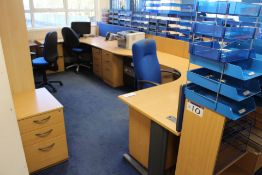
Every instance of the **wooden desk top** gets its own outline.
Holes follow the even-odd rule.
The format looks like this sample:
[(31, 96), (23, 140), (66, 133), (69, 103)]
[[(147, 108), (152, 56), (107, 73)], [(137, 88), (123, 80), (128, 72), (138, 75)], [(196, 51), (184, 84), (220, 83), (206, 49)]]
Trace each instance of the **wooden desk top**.
[[(177, 117), (180, 87), (182, 85), (186, 83), (186, 79), (187, 71), (189, 60), (184, 58), (176, 57), (178, 58), (171, 60), (167, 60), (171, 58), (169, 58), (169, 53), (165, 58), (165, 53), (163, 58), (168, 59), (164, 61), (169, 64), (168, 68), (169, 67), (175, 68), (181, 72), (181, 77), (176, 81), (143, 90), (137, 91), (135, 96), (127, 97), (124, 95), (119, 96), (119, 99), (147, 117), (165, 128), (179, 137), (180, 133), (176, 131), (176, 124), (168, 119), (166, 117), (171, 116)], [(197, 66), (193, 65), (189, 68), (197, 68)]]
[[(116, 55), (128, 57), (132, 58), (132, 50), (124, 49), (120, 48), (117, 46), (117, 42), (116, 40), (112, 41), (105, 41), (105, 37), (99, 36), (95, 36), (97, 37), (84, 37), (80, 38), (80, 42), (86, 44), (90, 45), (97, 48), (105, 50), (112, 53)], [(182, 65), (178, 62), (174, 60), (179, 60), (180, 57), (170, 54), (163, 52), (158, 51), (157, 53), (158, 57), (159, 63), (164, 66), (174, 68), (179, 67)], [(45, 42), (43, 40), (40, 40), (35, 42), (41, 43)], [(58, 39), (59, 44), (60, 43), (63, 42), (63, 39)]]
[(110, 41), (105, 41), (105, 37), (99, 36), (95, 37), (86, 37), (80, 38), (80, 42), (83, 43), (105, 50), (114, 54), (117, 55), (123, 56), (132, 57), (132, 52), (131, 50), (119, 48), (117, 45), (117, 41), (116, 40)]
[[(44, 39), (42, 40), (35, 40), (34, 42), (40, 45), (43, 45), (45, 41)], [(58, 42), (57, 40), (58, 43), (63, 43), (64, 42), (63, 38), (58, 38)]]
[[(146, 116), (150, 119), (154, 121), (167, 129), (176, 135), (180, 135), (180, 133), (176, 131), (176, 124), (168, 119), (166, 118), (171, 115), (175, 117), (177, 116), (179, 95), (180, 85), (185, 84), (186, 82), (186, 76), (189, 60), (184, 58), (158, 51), (157, 53), (159, 62), (162, 65), (167, 67), (174, 68), (180, 71), (182, 75), (179, 80), (170, 83), (147, 89), (135, 92), (136, 96), (131, 97), (127, 98), (123, 95), (119, 97), (122, 101), (132, 107)], [(118, 48), (117, 41), (105, 41), (104, 37), (99, 36), (97, 37), (93, 37), (81, 38), (80, 42), (99, 48), (120, 56), (132, 57), (132, 51), (126, 49)], [(191, 66), (195, 68), (197, 66)]]
[[(92, 46), (97, 48), (102, 49), (117, 55), (129, 57), (132, 57), (132, 52), (131, 50), (119, 48), (117, 45), (117, 41), (116, 40), (112, 41), (105, 41), (105, 38), (100, 36), (96, 36), (98, 37), (91, 37), (81, 38), (80, 41), (81, 42)], [(172, 68), (181, 67), (181, 63), (177, 60), (180, 60), (180, 57), (166, 53), (157, 51), (159, 52), (157, 52), (159, 62), (161, 65)]]
[(18, 120), (22, 120), (33, 116), (42, 114), (48, 112), (58, 109), (63, 108), (63, 106), (54, 98), (50, 92), (48, 92), (45, 88), (41, 88), (33, 91), (25, 92), (19, 94), (15, 94), (14, 97), (14, 103), (16, 111), (17, 118)]

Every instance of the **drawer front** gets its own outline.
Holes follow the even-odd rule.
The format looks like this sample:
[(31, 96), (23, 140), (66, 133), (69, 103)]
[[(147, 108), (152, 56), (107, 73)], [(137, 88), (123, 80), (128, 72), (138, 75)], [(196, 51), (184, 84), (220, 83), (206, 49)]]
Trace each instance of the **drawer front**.
[(92, 51), (93, 56), (100, 56), (100, 58), (102, 54), (101, 53), (101, 49), (95, 48), (93, 46)]
[(112, 61), (113, 55), (113, 54), (107, 51), (103, 50), (102, 53), (102, 58), (103, 60), (107, 60)]
[(112, 60), (110, 59), (103, 59), (103, 63), (102, 63), (105, 68), (106, 66), (110, 68), (114, 66), (114, 64)]
[(51, 139), (47, 141), (36, 144), (30, 146), (24, 147), (25, 154), (28, 166), (30, 172), (34, 172), (41, 169), (60, 162), (61, 161), (66, 160), (68, 157), (68, 150), (67, 146), (66, 137), (67, 136), (63, 135), (52, 139)]
[(94, 74), (100, 77), (101, 77), (102, 74), (101, 65), (93, 64), (93, 70)]
[(112, 81), (113, 77), (113, 73), (112, 69), (107, 66), (103, 66), (103, 79), (107, 79), (105, 80), (113, 82)]
[(51, 139), (61, 135), (65, 134), (65, 129), (64, 122), (61, 122), (61, 123), (54, 125), (46, 127), (26, 133), (22, 135), (22, 139), (24, 147), (30, 145), (31, 145)]
[(100, 64), (102, 64), (102, 58), (98, 56), (93, 56), (93, 63)]
[(29, 118), (22, 120), (19, 121), (19, 127), (21, 134), (32, 131), (55, 124), (62, 122), (64, 122), (63, 113), (63, 109), (58, 109), (60, 110), (57, 110), (43, 114)]

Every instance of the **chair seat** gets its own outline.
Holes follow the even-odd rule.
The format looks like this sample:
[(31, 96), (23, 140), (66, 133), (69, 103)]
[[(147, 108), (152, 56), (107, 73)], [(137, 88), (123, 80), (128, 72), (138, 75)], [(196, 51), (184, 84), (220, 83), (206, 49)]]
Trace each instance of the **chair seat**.
[(72, 51), (78, 53), (84, 52), (83, 51), (83, 49), (81, 48), (73, 48)]
[(43, 57), (39, 57), (34, 59), (33, 58), (32, 62), (34, 66), (46, 66), (50, 64), (44, 59), (46, 58)]

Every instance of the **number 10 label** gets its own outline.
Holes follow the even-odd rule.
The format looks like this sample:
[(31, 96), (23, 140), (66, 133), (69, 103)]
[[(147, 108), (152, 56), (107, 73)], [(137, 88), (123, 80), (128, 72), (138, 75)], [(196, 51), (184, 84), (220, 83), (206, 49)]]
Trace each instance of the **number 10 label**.
[(192, 103), (193, 102), (188, 101), (190, 102), (187, 102), (187, 110), (188, 110), (196, 115), (200, 117), (203, 117), (204, 109), (204, 108)]

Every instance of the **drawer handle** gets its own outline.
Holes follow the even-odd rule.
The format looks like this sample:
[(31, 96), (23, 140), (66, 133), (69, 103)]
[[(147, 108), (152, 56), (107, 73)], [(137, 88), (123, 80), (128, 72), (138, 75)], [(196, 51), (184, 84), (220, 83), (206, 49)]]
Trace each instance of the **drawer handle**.
[(52, 133), (53, 129), (50, 129), (49, 131), (42, 133), (34, 134), (38, 137), (42, 137), (40, 138), (46, 137)]
[(34, 120), (33, 122), (37, 124), (44, 124), (50, 120), (51, 116), (48, 116), (47, 118), (40, 120)]
[(38, 148), (39, 151), (46, 152), (50, 151), (55, 145), (55, 143), (52, 144), (44, 148)]

